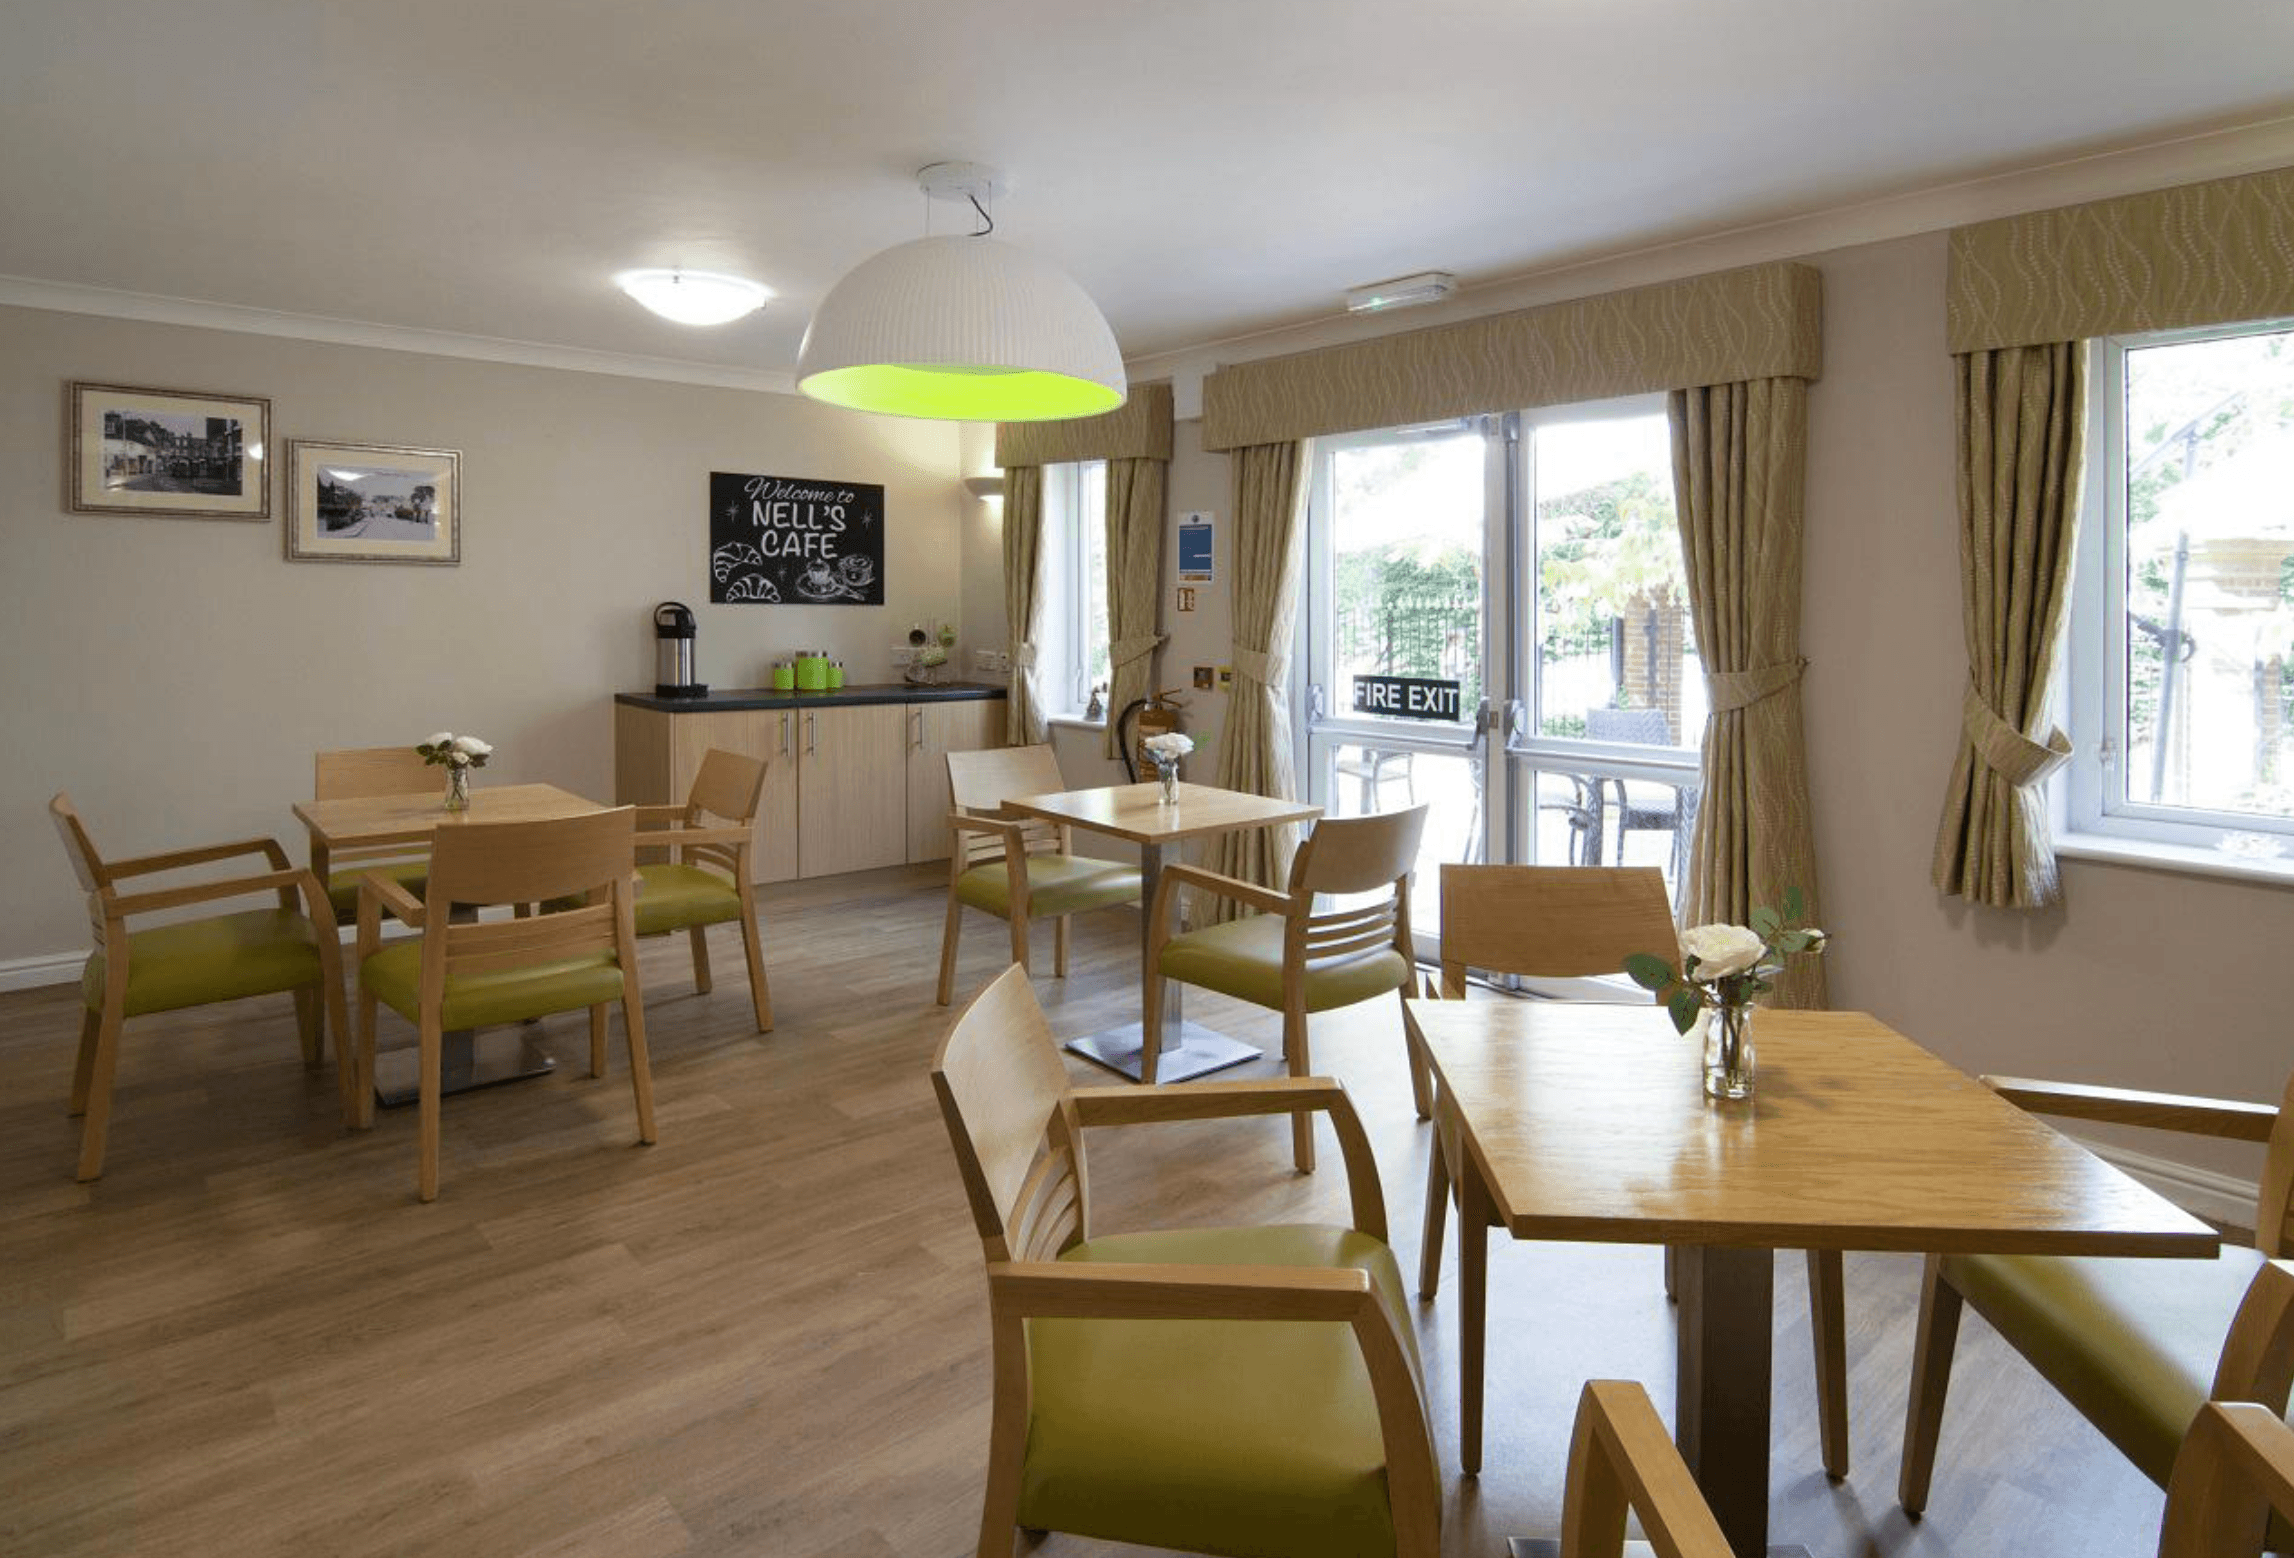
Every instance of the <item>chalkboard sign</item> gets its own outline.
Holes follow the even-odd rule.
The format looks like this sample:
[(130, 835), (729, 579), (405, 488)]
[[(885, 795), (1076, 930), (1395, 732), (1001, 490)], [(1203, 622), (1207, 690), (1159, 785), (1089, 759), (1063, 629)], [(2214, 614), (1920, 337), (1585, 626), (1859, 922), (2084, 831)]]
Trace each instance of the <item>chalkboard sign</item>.
[(884, 602), (884, 488), (880, 485), (789, 477), (713, 472), (710, 478), (710, 602), (717, 603), (880, 605)]

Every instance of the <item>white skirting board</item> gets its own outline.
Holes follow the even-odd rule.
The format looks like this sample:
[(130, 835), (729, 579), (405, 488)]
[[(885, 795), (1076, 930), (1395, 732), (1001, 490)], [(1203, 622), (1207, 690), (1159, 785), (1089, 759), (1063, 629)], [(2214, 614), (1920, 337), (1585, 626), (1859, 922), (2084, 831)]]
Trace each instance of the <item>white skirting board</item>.
[(0, 961), (0, 993), (77, 982), (90, 953), (83, 950)]

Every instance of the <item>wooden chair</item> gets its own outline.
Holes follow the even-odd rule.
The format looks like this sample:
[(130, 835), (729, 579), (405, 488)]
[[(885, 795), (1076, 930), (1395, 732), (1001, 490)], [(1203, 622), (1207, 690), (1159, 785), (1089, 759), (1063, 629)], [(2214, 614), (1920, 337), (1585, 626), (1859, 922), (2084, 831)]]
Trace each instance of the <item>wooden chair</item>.
[[(443, 793), (443, 770), (426, 762), (412, 746), (323, 750), (315, 754), (313, 796), (315, 800)], [(403, 843), (341, 849), (333, 852), (325, 888), (338, 925), (356, 923), (360, 882), (369, 870), (382, 870), (418, 898), (423, 894), (428, 850)]]
[(2258, 1304), (2288, 1306), (2287, 1285), (2256, 1285), (2275, 1259), (2294, 1254), (2294, 1081), (2277, 1106), (2006, 1078), (1985, 1078), (2002, 1095), (2034, 1113), (2266, 1143), (2254, 1248), (2225, 1246), (2214, 1261), (2012, 1255), (1930, 1255), (1926, 1267), (1899, 1481), (1900, 1504), (1915, 1516), (1926, 1507), (1961, 1309), (1971, 1305), (2144, 1474), (2169, 1487), (2185, 1428), (2207, 1399), (2255, 1401), (2283, 1414), (2294, 1377), (2294, 1349), (2283, 1314), (2251, 1313)]
[(1049, 744), (946, 753), (954, 809), (948, 821), (955, 834), (936, 1003), (950, 1005), (963, 910), (967, 906), (995, 915), (1009, 923), (1012, 958), (1024, 971), (1030, 967), (1029, 932), (1034, 919), (1054, 918), (1054, 973), (1067, 975), (1070, 915), (1138, 900), (1142, 877), (1134, 865), (1072, 854), (1071, 829), (1045, 822), (1003, 817), (1000, 807), (1007, 797), (1061, 792), (1066, 785)]
[[(607, 1005), (621, 1003), (641, 1142), (653, 1143), (655, 1130), (631, 902), (635, 842), (632, 807), (561, 819), (467, 825), (441, 831), (435, 841), (424, 900), (418, 901), (382, 872), (370, 872), (362, 884), (357, 943), (361, 990), (358, 1053), (350, 1100), (352, 1125), (371, 1128), (377, 1004), (386, 1004), (419, 1027), (419, 1194), (424, 1203), (437, 1197), (443, 1033), (518, 1022), (584, 1007), (590, 1012), (591, 1076), (604, 1070)], [(504, 922), (452, 922), (456, 906), (543, 905), (537, 914)], [(381, 948), (381, 919), (386, 911), (423, 934)]]
[(635, 933), (642, 938), (685, 930), (689, 936), (696, 988), (704, 995), (713, 989), (705, 931), (712, 924), (738, 922), (747, 966), (757, 1032), (771, 1031), (773, 1020), (753, 884), (754, 825), (766, 776), (765, 761), (714, 748), (704, 754), (685, 804), (636, 807), (640, 847), (671, 846), (671, 860), (638, 866), (639, 885), (634, 908)]
[[(347, 1037), (337, 940), (323, 890), (310, 870), (294, 868), (274, 839), (257, 838), (109, 862), (100, 855), (67, 795), (58, 792), (48, 806), (86, 897), (94, 948), (80, 981), (84, 1011), (68, 1113), (84, 1117), (76, 1179), (91, 1182), (102, 1175), (122, 1028), (126, 1018), (282, 991), (293, 994), (305, 1064), (316, 1068), (324, 1059), (322, 1009), (342, 1051)], [(260, 855), (266, 871), (174, 887), (122, 894), (123, 880)], [(276, 906), (170, 921), (137, 931), (126, 928), (131, 917), (263, 894), (274, 895)], [(338, 1071), (349, 1071), (338, 1053)]]
[[(1207, 1554), (1439, 1554), (1442, 1491), (1418, 1358), (1367, 1137), (1340, 1083), (1319, 1077), (1194, 1084), (1182, 1089), (1072, 1088), (1024, 971), (1010, 967), (961, 1015), (940, 1049), (931, 1074), (986, 1257), (993, 1350), (993, 1414), (978, 1555), (1011, 1558), (1017, 1529), (1049, 1530)], [(1353, 1226), (1292, 1225), (1093, 1234), (1084, 1128), (1312, 1111), (1330, 1115), (1347, 1169)]]
[[(1658, 1558), (1733, 1558), (1732, 1552), (1639, 1383), (1592, 1380), (1582, 1394), (1572, 1441), (1559, 1558), (1621, 1558), (1627, 1510), (1638, 1515)], [(2158, 1558), (2224, 1558), (2261, 1552), (2267, 1529), (2294, 1528), (2294, 1430), (2270, 1408), (2249, 1402), (2201, 1404), (2182, 1436), (2171, 1468), (2157, 1549)]]
[[(1468, 969), (1546, 979), (1584, 979), (1620, 973), (1626, 956), (1643, 950), (1669, 954), (1678, 940), (1664, 878), (1657, 868), (1442, 865), (1441, 999), (1464, 999)], [(1823, 1462), (1829, 1476), (1845, 1477), (1849, 1461), (1842, 1255), (1837, 1251), (1808, 1251), (1807, 1256)], [(1425, 1192), (1418, 1293), (1428, 1301), (1437, 1295), (1448, 1208), (1462, 1204), (1463, 1149), (1459, 1127), (1448, 1111), (1437, 1108)], [(1422, 1037), (1405, 1009), (1406, 1034), (1416, 1067), (1425, 1068)], [(1612, 999), (1621, 1004), (1652, 1001), (1649, 992), (1621, 984)], [(1666, 1254), (1666, 1293), (1673, 1293), (1671, 1249)], [(1487, 1229), (1461, 1229), (1461, 1237), (1488, 1237)], [(1480, 1306), (1484, 1295), (1470, 1294), (1469, 1306)]]
[[(1208, 988), (1283, 1013), (1283, 1049), (1293, 1077), (1311, 1072), (1307, 1016), (1392, 993), (1407, 996), (1415, 964), (1408, 918), (1408, 882), (1428, 809), (1423, 805), (1394, 813), (1320, 820), (1294, 854), (1286, 890), (1277, 891), (1191, 865), (1164, 868), (1151, 911), (1148, 962), (1157, 975), (1147, 982), (1144, 1032), (1159, 1033), (1166, 978)], [(1263, 913), (1174, 934), (1174, 895), (1185, 885), (1233, 899)], [(1293, 1116), (1294, 1158), (1300, 1172), (1314, 1168), (1313, 1120), (1304, 1114)], [(1430, 1108), (1430, 1092), (1419, 1045), (1409, 1044), (1410, 1075), (1422, 1118)], [(1377, 898), (1316, 912), (1317, 896), (1354, 897), (1372, 894)], [(1142, 1083), (1154, 1084), (1157, 1048), (1150, 1042), (1142, 1053)]]

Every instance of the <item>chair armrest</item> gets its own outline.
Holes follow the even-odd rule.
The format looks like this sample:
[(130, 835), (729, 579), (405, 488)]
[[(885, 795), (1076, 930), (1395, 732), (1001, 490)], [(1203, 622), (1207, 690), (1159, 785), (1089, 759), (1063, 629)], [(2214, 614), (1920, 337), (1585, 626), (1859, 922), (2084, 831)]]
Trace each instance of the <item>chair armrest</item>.
[(300, 891), (308, 885), (316, 889), (315, 878), (304, 868), (287, 868), (247, 877), (238, 877), (109, 898), (108, 907), (115, 916), (121, 917), (268, 891)]
[(1377, 1307), (1376, 1292), (1366, 1271), (1349, 1268), (1142, 1263), (1006, 1262), (987, 1266), (991, 1305), (1002, 1315), (1029, 1318), (1289, 1320), (1352, 1322), (1365, 1306)]
[(1312, 1110), (1328, 1113), (1340, 1146), (1356, 1229), (1384, 1242), (1389, 1234), (1380, 1181), (1365, 1131), (1344, 1086), (1335, 1079), (1319, 1077), (1288, 1078), (1191, 1084), (1183, 1088), (1089, 1087), (1069, 1091), (1080, 1122), (1084, 1127), (1291, 1114)]
[(2294, 1519), (2294, 1430), (2275, 1412), (2252, 1402), (2210, 1402), (2202, 1407), (2189, 1428), (2170, 1475), (2158, 1551), (2162, 1558), (2180, 1558), (2257, 1550), (2257, 1537), (2268, 1528), (2270, 1512)]
[(2073, 1084), (2023, 1078), (1987, 1075), (1981, 1079), (2002, 1097), (2033, 1113), (2256, 1142), (2267, 1142), (2279, 1116), (2276, 1107), (2246, 1102)]
[(1641, 1384), (1632, 1381), (1592, 1380), (1583, 1388), (1571, 1438), (1559, 1558), (1618, 1558), (1623, 1553), (1627, 1510), (1637, 1514), (1656, 1551), (1671, 1558), (1731, 1558), (1732, 1549)]
[(672, 803), (632, 806), (634, 826), (640, 831), (665, 826), (674, 826), (682, 822), (689, 810), (685, 805)]
[(360, 897), (362, 908), (370, 899), (411, 928), (422, 930), (426, 916), (426, 907), (422, 900), (415, 898), (402, 884), (379, 872), (367, 872), (360, 878)]
[(253, 854), (263, 854), (275, 871), (288, 869), (289, 861), (284, 849), (275, 839), (264, 837), (243, 840), (104, 863), (106, 875), (113, 878), (154, 873)]
[(2256, 1402), (2283, 1416), (2294, 1381), (2294, 1262), (2268, 1261), (2257, 1270), (2229, 1328), (2210, 1391), (2211, 1399)]
[(1010, 846), (1016, 847), (1021, 844), (1026, 821), (1018, 819), (1004, 820), (958, 810), (949, 812), (946, 820), (952, 830), (996, 834), (1004, 837)]
[(1191, 886), (1242, 902), (1272, 913), (1283, 914), (1292, 908), (1292, 900), (1288, 894), (1203, 868), (1186, 864), (1174, 864), (1163, 867), (1158, 893), (1175, 890), (1173, 884)]

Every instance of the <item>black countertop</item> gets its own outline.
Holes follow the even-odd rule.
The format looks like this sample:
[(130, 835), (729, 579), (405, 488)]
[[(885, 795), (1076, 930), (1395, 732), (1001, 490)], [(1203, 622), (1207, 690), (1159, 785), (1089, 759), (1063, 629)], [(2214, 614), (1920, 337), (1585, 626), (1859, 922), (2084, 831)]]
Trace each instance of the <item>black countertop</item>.
[(715, 689), (697, 698), (666, 698), (646, 693), (619, 693), (614, 700), (620, 704), (669, 713), (679, 713), (989, 700), (1006, 698), (1008, 692), (1004, 686), (971, 682), (852, 684), (830, 692), (796, 692), (767, 688)]

